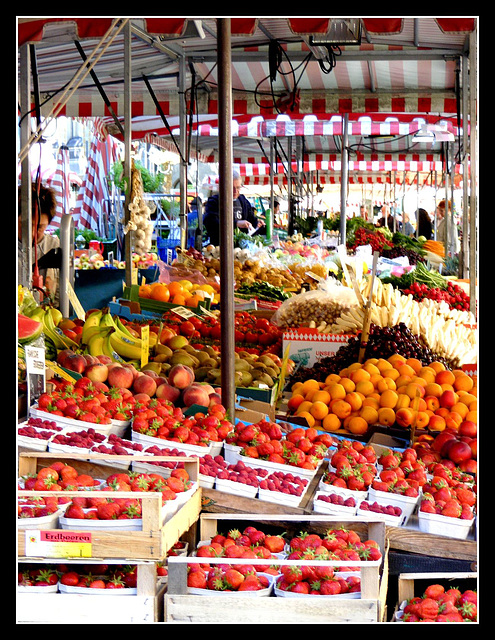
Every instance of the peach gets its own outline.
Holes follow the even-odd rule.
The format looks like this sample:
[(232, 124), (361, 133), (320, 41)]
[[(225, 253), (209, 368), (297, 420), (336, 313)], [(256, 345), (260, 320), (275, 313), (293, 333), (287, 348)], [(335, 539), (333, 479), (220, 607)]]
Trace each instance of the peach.
[(98, 361), (87, 366), (85, 370), (84, 375), (89, 378), (93, 382), (104, 382), (107, 380), (109, 371), (107, 365)]
[(102, 363), (108, 365), (114, 362), (110, 356), (103, 354), (96, 356), (97, 360)]
[(150, 397), (154, 395), (157, 389), (157, 385), (156, 381), (154, 377), (143, 372), (139, 372), (141, 373), (134, 379), (132, 387), (134, 393), (139, 394), (145, 394)]
[(130, 389), (133, 384), (134, 378), (133, 373), (130, 368), (126, 366), (120, 365), (116, 362), (117, 366), (112, 367), (108, 367), (108, 376), (107, 380), (109, 385), (112, 387), (116, 387), (121, 388)]
[[(93, 364), (99, 362), (97, 356), (93, 356), (89, 354), (83, 354), (84, 359), (85, 358), (87, 365)], [(59, 356), (61, 352), (59, 352)]]
[(396, 418), (396, 422), (399, 426), (404, 427), (408, 427), (412, 425), (414, 418), (414, 414), (409, 408), (403, 407), (397, 410), (395, 414)]
[(167, 382), (164, 382), (157, 387), (155, 394), (157, 398), (168, 400), (173, 403), (177, 401), (181, 394), (181, 390), (171, 385)]
[(415, 420), (416, 427), (421, 428), (426, 428), (429, 424), (430, 418), (429, 414), (424, 411), (418, 411)]
[(221, 405), (222, 403), (222, 399), (220, 394), (216, 392), (214, 392), (209, 394), (209, 402), (208, 407), (210, 408), (215, 405)]
[(209, 406), (210, 400), (208, 390), (202, 384), (193, 382), (192, 384), (185, 388), (182, 392), (182, 401), (185, 406), (189, 407), (195, 404), (207, 407)]
[(444, 369), (444, 370), (437, 372), (435, 379), (436, 383), (441, 385), (444, 384), (448, 384), (453, 385), (455, 381), (455, 375), (450, 370)]
[(399, 393), (398, 396), (395, 408), (398, 409), (405, 408), (409, 407), (411, 401), (410, 397), (406, 394), (402, 393)]
[(446, 424), (445, 420), (442, 416), (435, 414), (431, 415), (429, 420), (428, 427), (431, 431), (442, 431), (446, 428)]
[(457, 395), (454, 391), (448, 390), (444, 390), (439, 399), (440, 405), (442, 407), (449, 408), (449, 409), (455, 405), (458, 399)]
[(57, 354), (56, 361), (61, 367), (67, 368), (65, 363), (68, 357), (76, 354), (75, 353), (75, 352), (70, 349), (62, 349), (64, 350), (60, 350)]
[(435, 396), (429, 395), (424, 398), (428, 409), (434, 412), (438, 409), (439, 409), (440, 405), (439, 398)]
[(173, 366), (172, 366), (168, 373), (167, 380), (168, 378), (168, 383), (182, 390), (188, 387), (195, 379), (194, 373), (193, 369), (186, 365), (178, 364)]
[(135, 380), (139, 373), (139, 372), (133, 364), (129, 362), (126, 362), (121, 365), (125, 368), (128, 368), (131, 372), (133, 376), (134, 381)]
[(67, 355), (64, 360), (64, 368), (68, 369), (71, 371), (82, 374), (86, 368), (87, 364), (85, 359), (83, 355), (74, 353), (73, 354)]

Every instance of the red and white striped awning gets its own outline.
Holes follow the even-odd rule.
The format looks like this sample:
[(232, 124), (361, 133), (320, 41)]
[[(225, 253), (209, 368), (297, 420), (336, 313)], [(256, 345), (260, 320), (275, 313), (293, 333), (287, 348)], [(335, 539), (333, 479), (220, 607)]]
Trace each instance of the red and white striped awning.
[[(442, 172), (444, 168), (442, 161), (391, 161), (352, 161), (351, 159), (348, 163), (348, 171), (381, 172), (413, 172), (428, 173), (432, 171)], [(293, 173), (306, 173), (311, 171), (336, 172), (341, 172), (342, 168), (342, 164), (340, 160), (310, 160), (308, 161), (291, 163), (291, 169)], [(233, 169), (238, 171), (240, 175), (244, 177), (253, 176), (270, 176), (270, 165), (267, 163), (233, 163)], [(288, 168), (286, 164), (282, 163), (276, 163), (273, 168), (275, 174), (281, 174), (286, 173)]]

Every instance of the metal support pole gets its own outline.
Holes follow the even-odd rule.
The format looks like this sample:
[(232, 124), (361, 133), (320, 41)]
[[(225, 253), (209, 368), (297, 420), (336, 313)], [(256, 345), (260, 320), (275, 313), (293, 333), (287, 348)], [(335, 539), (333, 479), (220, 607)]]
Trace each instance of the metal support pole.
[(184, 55), (180, 57), (179, 66), (179, 107), (180, 129), (180, 138), (179, 142), (181, 150), (180, 173), (180, 204), (179, 215), (180, 243), (181, 249), (185, 250), (187, 247), (187, 215), (188, 211), (187, 202), (187, 147), (186, 114), (185, 92), (186, 70), (186, 59)]
[(463, 178), (463, 195), (462, 218), (462, 244), (461, 248), (462, 264), (462, 270), (461, 274), (463, 279), (469, 279), (469, 272), (471, 264), (470, 259), (469, 244), (469, 143), (469, 122), (468, 113), (469, 91), (469, 81), (468, 56), (463, 56), (461, 61), (462, 109), (462, 156)]
[[(21, 229), (21, 246), (22, 258), (19, 263), (18, 283), (29, 288), (32, 283), (32, 225), (31, 221), (32, 215), (32, 195), (30, 161), (29, 152), (21, 161), (21, 190), (20, 207)], [(30, 54), (29, 45), (23, 45), (20, 49), (20, 107), (21, 113), (24, 117), (20, 124), (20, 144), (21, 150), (27, 144), (31, 129), (30, 125), (31, 119), (28, 113), (31, 107)]]
[(274, 173), (275, 151), (275, 138), (271, 137), (270, 140), (270, 207), (271, 211), (270, 224), (271, 228), (267, 230), (267, 238), (273, 239), (274, 221), (274, 201), (275, 203), (274, 194)]
[(234, 353), (235, 349), (234, 328), (234, 301), (233, 296), (235, 283), (233, 268), (233, 210), (232, 137), (231, 133), (232, 113), (231, 45), (231, 18), (218, 18), (218, 111), (219, 133), (219, 197), (220, 231), (220, 308), (222, 329), (221, 342), (221, 386), (222, 402), (233, 422), (235, 413), (235, 384)]
[(478, 190), (477, 167), (478, 148), (477, 125), (477, 79), (478, 75), (477, 68), (477, 31), (470, 34), (469, 50), (470, 72), (469, 86), (470, 90), (470, 189), (469, 216), (470, 236), (469, 253), (470, 257), (469, 261), (470, 267), (469, 271), (470, 289), (470, 311), (476, 315), (477, 268), (477, 248), (478, 236), (477, 232), (478, 216)]
[(287, 186), (289, 207), (288, 214), (288, 235), (291, 236), (294, 232), (295, 200), (292, 189), (292, 137), (289, 136), (287, 140), (288, 144), (288, 151), (287, 153), (288, 157), (287, 178), (288, 182)]
[(341, 192), (340, 215), (340, 243), (345, 246), (346, 242), (346, 202), (348, 182), (348, 115), (346, 112), (343, 116), (342, 127), (343, 127), (342, 138), (341, 163)]
[[(131, 163), (132, 125), (132, 84), (131, 33), (131, 24), (130, 21), (124, 26), (124, 122), (124, 143), (125, 147), (124, 166), (123, 172), (127, 189), (125, 194), (124, 209), (124, 228), (128, 223), (130, 219), (129, 203), (130, 205), (132, 168)], [(132, 257), (133, 231), (129, 230), (126, 235), (124, 240), (125, 244), (124, 251), (126, 267), (125, 268), (126, 284), (129, 288), (132, 283)]]
[(60, 269), (59, 285), (60, 293), (60, 299), (59, 308), (64, 317), (70, 317), (70, 302), (67, 287), (68, 281), (73, 287), (74, 283), (74, 222), (71, 215), (64, 214), (61, 219), (60, 228), (60, 244), (62, 251), (62, 261)]

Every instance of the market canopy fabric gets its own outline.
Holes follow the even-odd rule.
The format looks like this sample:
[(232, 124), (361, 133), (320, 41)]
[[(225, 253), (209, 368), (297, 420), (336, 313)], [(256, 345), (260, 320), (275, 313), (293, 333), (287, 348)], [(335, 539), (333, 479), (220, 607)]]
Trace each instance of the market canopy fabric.
[[(467, 39), (476, 26), (476, 19), (468, 17), (449, 18), (233, 18), (231, 22), (232, 43), (233, 117), (276, 114), (282, 111), (298, 114), (373, 113), (405, 113), (456, 114), (457, 59), (465, 52)], [(197, 114), (217, 115), (217, 56), (216, 18), (132, 18), (133, 81), (132, 116), (157, 115), (156, 106), (143, 80), (146, 74), (165, 115), (180, 114), (180, 99), (178, 92), (179, 58), (186, 56), (188, 101), (194, 100)], [(81, 65), (81, 57), (73, 43), (77, 38), (87, 52), (105, 35), (115, 18), (19, 18), (18, 45), (35, 42), (40, 92), (47, 96), (43, 111), (58, 103), (60, 90)], [(119, 34), (94, 68), (116, 114), (123, 115), (123, 35)], [(61, 115), (76, 117), (111, 115), (93, 83), (89, 80), (64, 106)], [(344, 39), (335, 45), (320, 44), (322, 39), (335, 33)], [(277, 69), (270, 57), (275, 42), (279, 61)], [(359, 31), (359, 41), (347, 40), (355, 29)], [(329, 51), (334, 64), (329, 70)]]

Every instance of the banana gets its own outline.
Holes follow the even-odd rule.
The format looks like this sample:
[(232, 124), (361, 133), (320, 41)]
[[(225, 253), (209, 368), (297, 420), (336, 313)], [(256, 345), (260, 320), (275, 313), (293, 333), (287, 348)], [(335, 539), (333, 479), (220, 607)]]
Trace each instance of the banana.
[(99, 327), (102, 314), (100, 310), (93, 312), (87, 317), (83, 326), (83, 330), (81, 338), (81, 342), (87, 345), (90, 338), (91, 333), (95, 327)]
[(110, 334), (111, 328), (100, 328), (98, 332), (94, 333), (90, 338), (87, 344), (87, 350), (90, 355), (95, 356), (104, 355), (104, 343), (109, 334)]
[(129, 337), (134, 337), (128, 329), (122, 322), (120, 318), (118, 316), (115, 318), (115, 322), (118, 329), (123, 333)]
[(113, 361), (121, 363), (127, 362), (114, 350), (111, 342), (111, 338), (112, 332), (109, 332), (105, 337), (103, 344), (103, 354), (109, 356)]
[(133, 341), (122, 335), (117, 332), (110, 333), (110, 343), (116, 353), (126, 360), (140, 360), (141, 356), (141, 344), (135, 340)]
[(55, 326), (52, 315), (49, 310), (46, 310), (43, 318), (44, 332), (52, 341), (55, 345), (57, 349), (76, 349), (80, 346), (74, 341), (65, 335), (59, 328)]
[(102, 313), (101, 317), (100, 322), (99, 321), (100, 326), (109, 326), (115, 329), (117, 328), (117, 325), (116, 325), (112, 316), (110, 312), (107, 311), (106, 313)]

